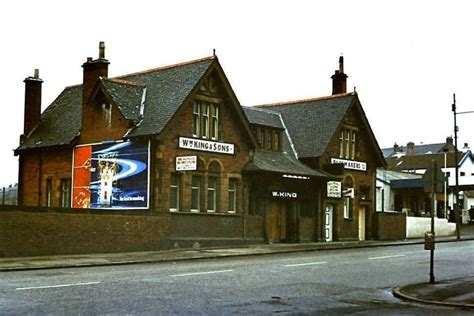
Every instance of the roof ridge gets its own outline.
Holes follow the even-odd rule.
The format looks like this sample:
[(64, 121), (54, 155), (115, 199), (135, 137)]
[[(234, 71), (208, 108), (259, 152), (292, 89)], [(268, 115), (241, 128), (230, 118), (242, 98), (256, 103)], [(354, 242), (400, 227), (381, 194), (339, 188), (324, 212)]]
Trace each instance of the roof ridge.
[(274, 111), (270, 109), (262, 108), (257, 107), (259, 106), (242, 106), (243, 108), (248, 109), (254, 110), (260, 112), (268, 113), (269, 114), (280, 115), (280, 113), (276, 111)]
[(214, 56), (210, 56), (198, 59), (183, 62), (164, 66), (150, 69), (133, 73), (128, 74), (115, 77), (111, 78), (114, 79), (119, 79), (145, 74), (162, 71), (170, 69), (184, 66), (194, 64), (205, 61), (210, 60), (217, 60), (217, 56), (212, 55)]
[(279, 102), (267, 104), (256, 105), (255, 107), (261, 108), (274, 107), (279, 106), (292, 105), (302, 103), (320, 101), (324, 100), (331, 99), (348, 96), (353, 96), (358, 94), (355, 92), (351, 92), (349, 93), (344, 93), (327, 96), (312, 98), (304, 99), (289, 101)]
[(115, 83), (127, 85), (137, 87), (145, 87), (145, 85), (130, 81), (122, 79), (114, 78), (109, 78), (101, 77), (100, 79), (102, 80), (109, 81), (113, 83)]
[[(188, 65), (197, 63), (208, 60), (218, 60), (217, 56), (213, 55), (213, 56), (204, 57), (199, 59), (192, 60), (174, 64), (164, 66), (136, 72), (124, 75), (116, 76), (117, 77), (106, 78), (107, 80), (114, 81), (121, 81), (119, 80), (128, 81), (122, 78), (124, 78), (155, 72), (161, 71), (169, 69)], [(66, 86), (65, 89), (68, 88), (79, 87), (83, 85), (83, 83), (78, 83), (80, 84), (69, 85), (71, 86)]]

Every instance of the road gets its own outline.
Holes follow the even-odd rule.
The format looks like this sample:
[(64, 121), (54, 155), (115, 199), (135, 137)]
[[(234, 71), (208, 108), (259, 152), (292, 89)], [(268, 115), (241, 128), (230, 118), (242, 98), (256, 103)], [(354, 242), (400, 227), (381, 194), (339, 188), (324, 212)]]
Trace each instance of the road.
[[(387, 314), (408, 314), (425, 315), (438, 314), (468, 315), (467, 311), (408, 303), (393, 297), (391, 292), (393, 287), (414, 283), (428, 282), (429, 278), (429, 251), (423, 250), (423, 245), (400, 246), (311, 252), (286, 254), (151, 264), (6, 272), (0, 273), (0, 315), (55, 314), (82, 314), (86, 315), (107, 314), (149, 315), (154, 314), (271, 314), (276, 313), (299, 314), (342, 314), (353, 313), (362, 315)], [(474, 274), (474, 240), (437, 244), (435, 254), (435, 278), (441, 280)]]

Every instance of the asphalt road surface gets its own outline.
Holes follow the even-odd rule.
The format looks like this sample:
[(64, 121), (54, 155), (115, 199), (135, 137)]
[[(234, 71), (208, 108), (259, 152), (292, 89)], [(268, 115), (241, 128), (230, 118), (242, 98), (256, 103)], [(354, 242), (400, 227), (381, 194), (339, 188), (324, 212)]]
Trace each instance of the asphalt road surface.
[[(128, 315), (191, 314), (195, 315), (256, 314), (346, 314), (369, 315), (387, 314), (392, 315), (430, 315), (435, 314), (468, 315), (470, 311), (410, 303), (392, 296), (393, 287), (429, 281), (429, 251), (425, 251), (422, 245), (399, 246), (296, 253), (154, 264), (21, 271), (0, 273), (0, 315), (52, 314), (69, 315), (95, 315), (99, 314)], [(449, 279), (474, 274), (474, 240), (437, 244), (435, 254), (435, 280)]]

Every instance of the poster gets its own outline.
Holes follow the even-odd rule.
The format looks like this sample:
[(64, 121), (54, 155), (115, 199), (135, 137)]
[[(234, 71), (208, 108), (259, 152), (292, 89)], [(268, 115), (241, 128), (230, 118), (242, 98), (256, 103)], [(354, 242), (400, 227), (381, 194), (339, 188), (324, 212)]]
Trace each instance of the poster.
[(125, 208), (129, 209), (138, 208), (148, 208), (149, 158), (149, 147), (147, 141), (128, 141), (124, 142), (112, 142), (79, 146), (74, 149), (73, 170), (73, 185), (72, 208), (97, 208), (114, 209)]

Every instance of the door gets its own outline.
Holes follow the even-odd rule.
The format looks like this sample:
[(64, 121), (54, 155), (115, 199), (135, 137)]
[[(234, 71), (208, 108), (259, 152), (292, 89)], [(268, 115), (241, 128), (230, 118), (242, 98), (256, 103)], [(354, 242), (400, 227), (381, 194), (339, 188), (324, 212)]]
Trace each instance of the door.
[(325, 241), (328, 242), (332, 241), (333, 239), (333, 205), (326, 205), (325, 210)]
[(276, 200), (270, 200), (267, 204), (268, 206), (266, 210), (266, 229), (269, 242), (279, 242), (287, 240), (287, 212), (286, 203)]
[(359, 210), (359, 240), (365, 240), (365, 207), (360, 207)]

